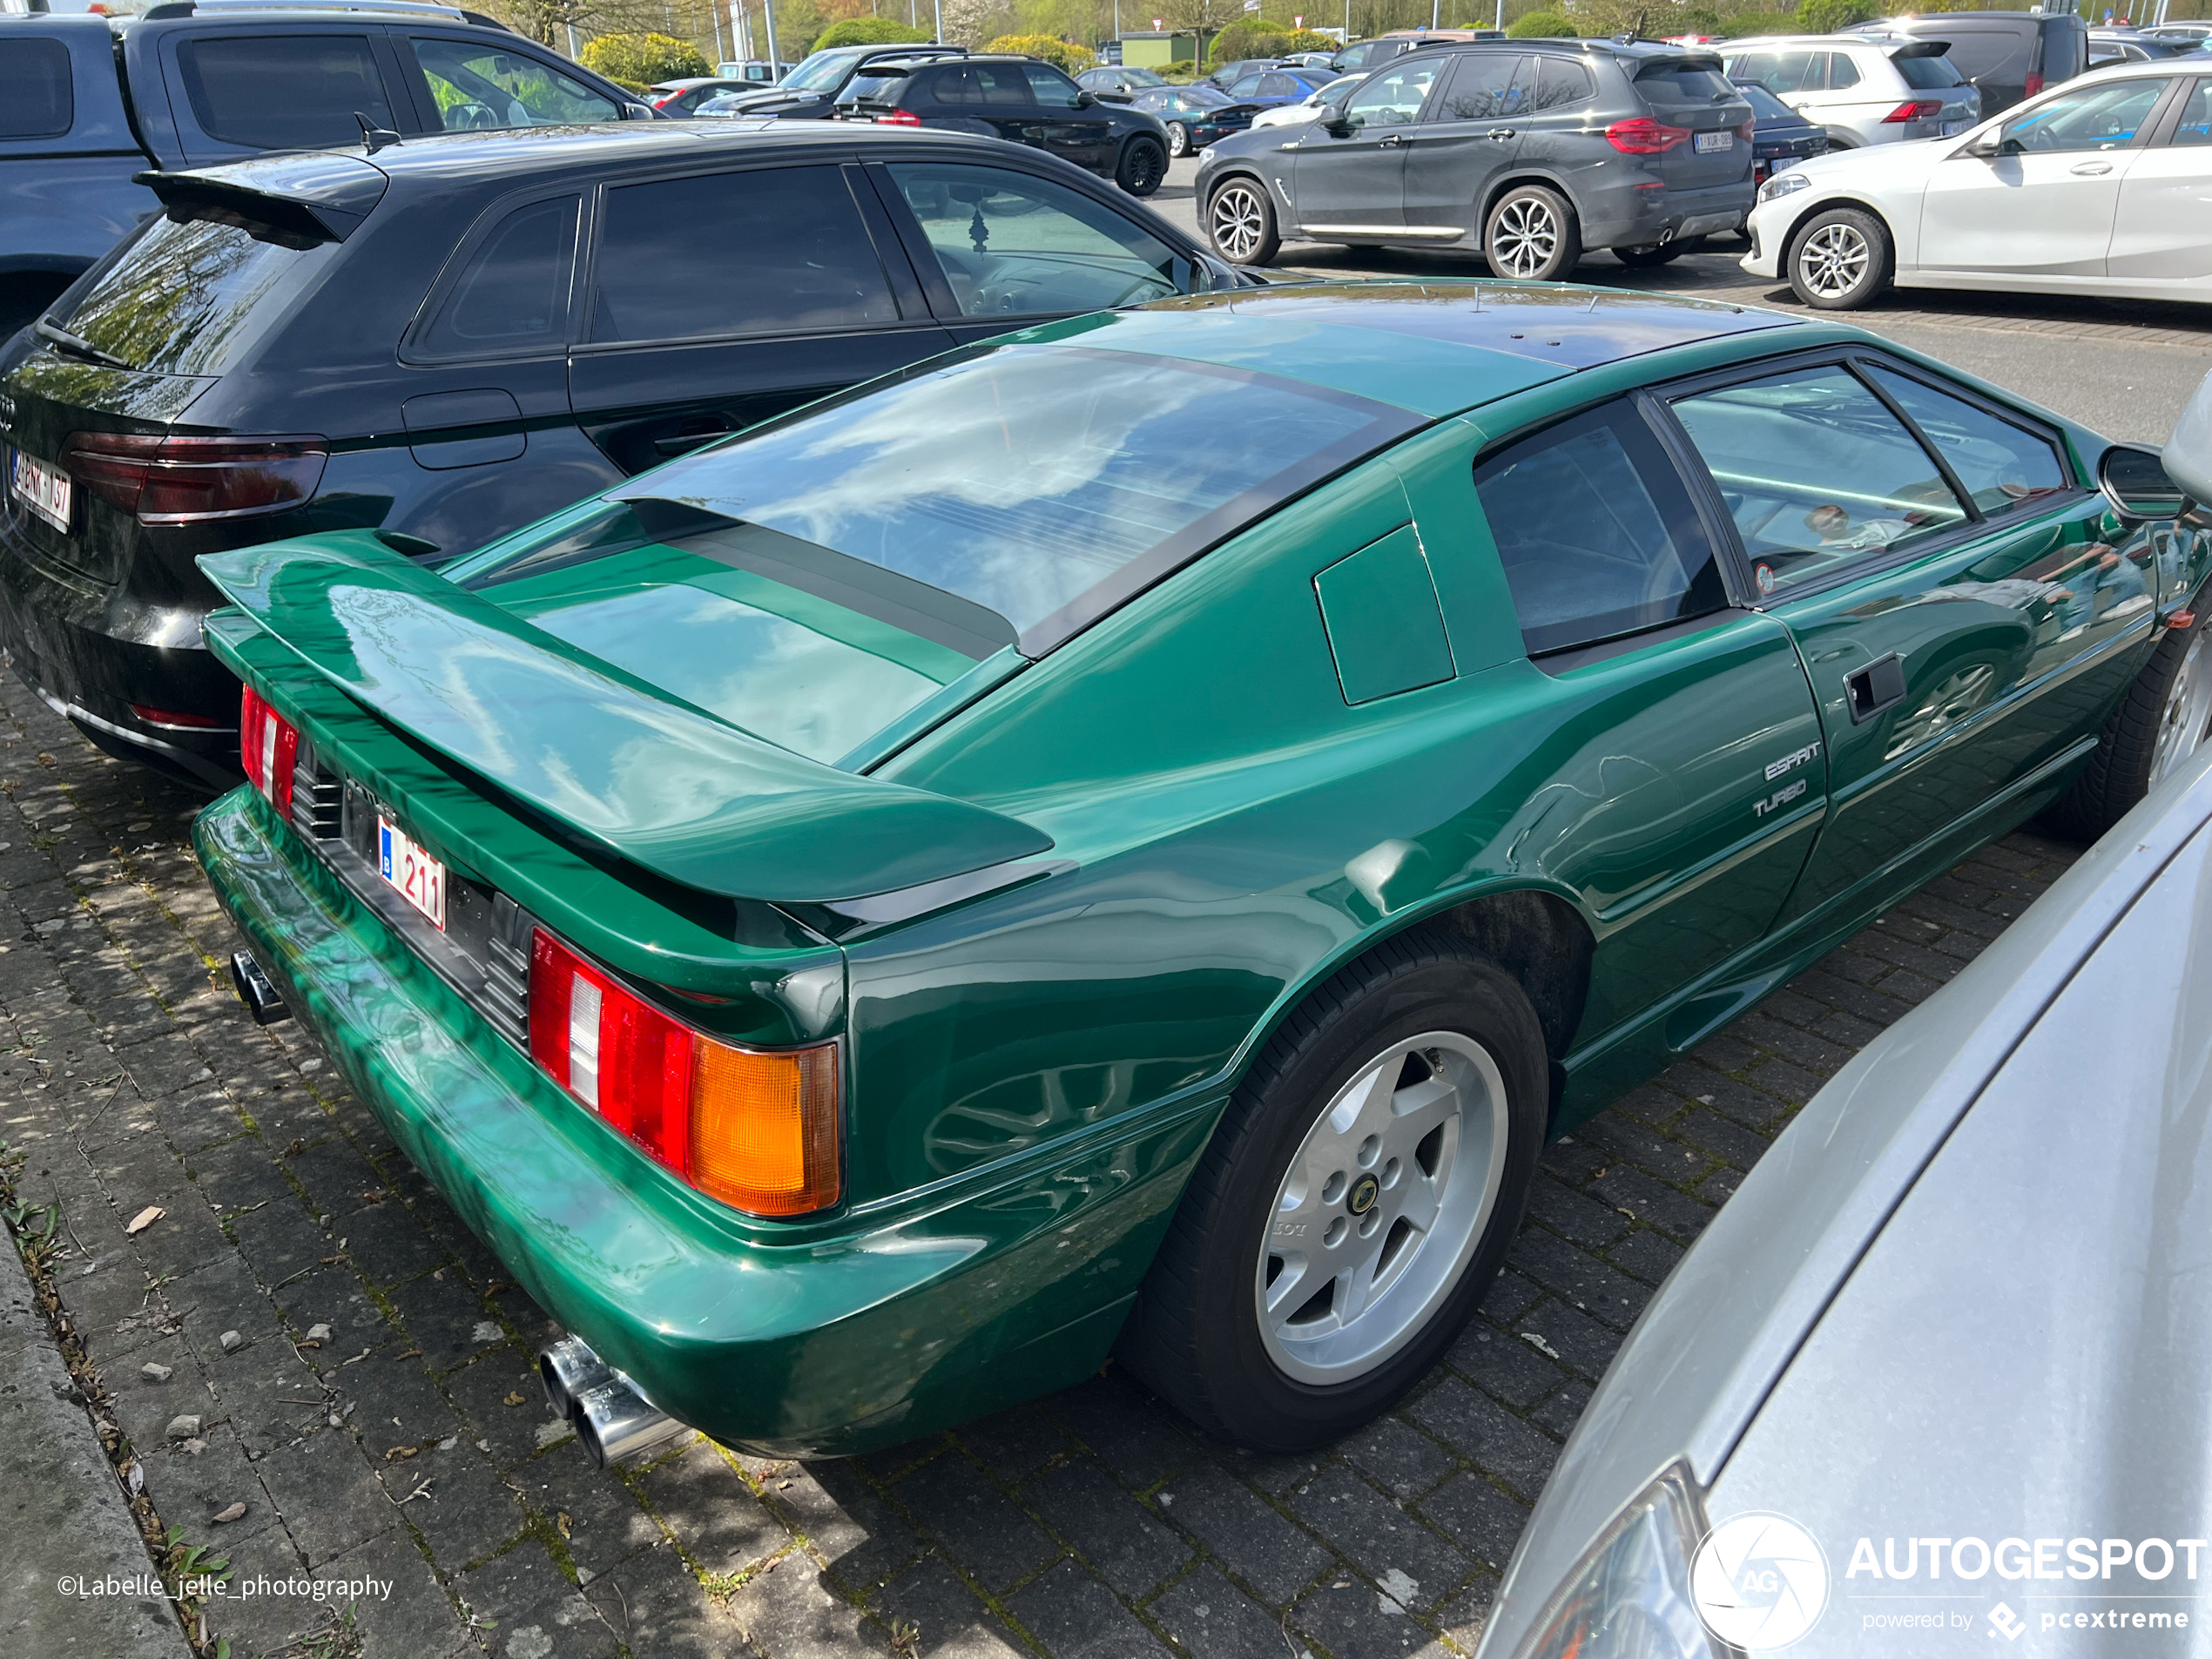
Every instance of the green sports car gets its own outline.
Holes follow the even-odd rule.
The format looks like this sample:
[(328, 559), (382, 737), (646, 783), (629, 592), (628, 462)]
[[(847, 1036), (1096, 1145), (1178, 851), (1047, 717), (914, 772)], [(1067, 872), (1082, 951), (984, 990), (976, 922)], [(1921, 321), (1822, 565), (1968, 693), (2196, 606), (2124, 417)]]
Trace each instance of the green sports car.
[(299, 1013), (402, 1148), (572, 1338), (547, 1353), (548, 1387), (604, 1458), (688, 1426), (780, 1454), (852, 1452), (907, 1438), (1085, 1377), (1112, 1352), (1205, 1428), (1260, 1447), (1316, 1444), (1380, 1411), (1425, 1372), (1470, 1314), (1515, 1232), (1541, 1145), (1683, 1053), (1961, 853), (2043, 811), (2106, 825), (2212, 724), (2201, 538), (2161, 525), (2157, 462), (1849, 327), (1718, 304), (1559, 287), (1468, 283), (1294, 287), (1177, 300), (1023, 332), (927, 362), (689, 455), (436, 570), (347, 530), (206, 558), (233, 607), (210, 618), (209, 643), (246, 682), (243, 786), (199, 817), (200, 859), (251, 947), (236, 968), (260, 1014)]

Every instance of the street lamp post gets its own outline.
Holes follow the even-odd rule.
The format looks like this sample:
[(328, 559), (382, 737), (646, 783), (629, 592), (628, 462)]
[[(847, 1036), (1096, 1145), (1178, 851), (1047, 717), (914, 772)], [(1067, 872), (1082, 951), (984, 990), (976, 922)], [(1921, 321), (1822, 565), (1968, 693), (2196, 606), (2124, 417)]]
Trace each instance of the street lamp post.
[(773, 73), (775, 67), (782, 63), (778, 45), (773, 10), (773, 0), (763, 0), (765, 29), (769, 61)]

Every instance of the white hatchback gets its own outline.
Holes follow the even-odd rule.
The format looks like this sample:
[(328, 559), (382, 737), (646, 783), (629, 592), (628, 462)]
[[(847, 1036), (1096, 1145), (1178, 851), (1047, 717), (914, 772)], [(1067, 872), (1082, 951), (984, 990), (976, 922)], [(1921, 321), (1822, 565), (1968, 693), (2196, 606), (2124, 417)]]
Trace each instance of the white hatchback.
[(2169, 59), (2099, 70), (2006, 111), (1958, 138), (1815, 157), (1771, 178), (1761, 187), (1748, 227), (1754, 246), (1741, 265), (1754, 276), (1786, 279), (1805, 303), (1824, 309), (1858, 308), (1896, 286), (2019, 290), (2200, 301), (2212, 299), (2212, 62), (2201, 73)]
[(1827, 132), (1833, 149), (1883, 145), (1962, 132), (1981, 116), (1981, 95), (1949, 60), (1944, 41), (1866, 35), (1825, 36), (1746, 37), (1721, 47), (1726, 73), (1734, 80), (1758, 82), (1794, 110)]

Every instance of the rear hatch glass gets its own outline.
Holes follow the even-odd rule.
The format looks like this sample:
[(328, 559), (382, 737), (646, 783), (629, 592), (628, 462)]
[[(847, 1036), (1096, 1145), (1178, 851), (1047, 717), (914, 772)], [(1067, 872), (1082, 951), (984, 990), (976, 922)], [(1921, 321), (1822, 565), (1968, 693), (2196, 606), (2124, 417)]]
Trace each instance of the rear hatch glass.
[(1892, 64), (1908, 86), (1924, 90), (1943, 90), (1967, 84), (1966, 78), (1946, 55), (1900, 52), (1892, 55)]
[(1634, 84), (1658, 123), (1689, 130), (1692, 137), (1655, 157), (1660, 173), (1672, 189), (1698, 189), (1723, 185), (1749, 178), (1750, 146), (1731, 131), (1750, 118), (1750, 107), (1741, 91), (1726, 76), (1716, 59), (1703, 57), (1650, 60), (1638, 71)]
[(865, 69), (853, 78), (834, 101), (839, 107), (848, 107), (865, 104), (884, 108), (894, 104), (911, 78), (905, 72)]
[(2016, 27), (1947, 24), (1947, 58), (1959, 73), (1976, 84), (1987, 82), (2014, 89), (2023, 87), (2033, 63), (2036, 31), (2033, 23)]
[(757, 736), (819, 761), (844, 759), (964, 676), (988, 680), (1042, 652), (1288, 496), (1412, 428), (1409, 413), (1300, 382), (1133, 353), (1024, 344), (994, 350), (809, 410), (646, 474), (588, 516), (495, 549), (450, 574), (542, 629)]

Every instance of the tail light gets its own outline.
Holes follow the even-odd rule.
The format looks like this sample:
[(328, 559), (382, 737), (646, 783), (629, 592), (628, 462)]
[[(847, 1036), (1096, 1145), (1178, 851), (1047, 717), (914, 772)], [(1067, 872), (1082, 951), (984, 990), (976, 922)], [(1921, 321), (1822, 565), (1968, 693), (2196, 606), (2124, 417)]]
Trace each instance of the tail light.
[(875, 116), (875, 124), (907, 127), (920, 127), (922, 124), (920, 117), (911, 111), (894, 109)]
[(1747, 143), (1754, 141), (1756, 132), (1756, 118), (1747, 118), (1745, 121), (1737, 125), (1735, 130), (1737, 136)]
[(833, 1044), (790, 1052), (762, 1053), (738, 1049), (691, 1029), (646, 1003), (542, 929), (533, 938), (529, 989), (529, 1028), (531, 1055), (556, 1082), (698, 1190), (742, 1211), (765, 1217), (796, 1216), (828, 1207), (841, 1195), (837, 1050)]
[(249, 782), (274, 805), (280, 816), (289, 819), (298, 745), (297, 729), (250, 686), (243, 691), (240, 723), (240, 760)]
[(1652, 154), (1663, 152), (1690, 138), (1690, 130), (1662, 124), (1644, 116), (1612, 124), (1605, 130), (1604, 138), (1620, 152), (1630, 154)]
[(210, 438), (79, 432), (66, 438), (59, 458), (64, 468), (91, 493), (151, 526), (172, 525), (272, 511), (310, 498), (319, 483), (327, 455), (323, 438), (313, 436)]
[(2033, 98), (2045, 89), (2045, 78), (2039, 70), (2027, 74), (2024, 90), (2024, 98)]
[(1932, 118), (1940, 113), (1942, 107), (1941, 100), (1928, 99), (1903, 102), (1883, 118), (1883, 124), (1898, 124)]

